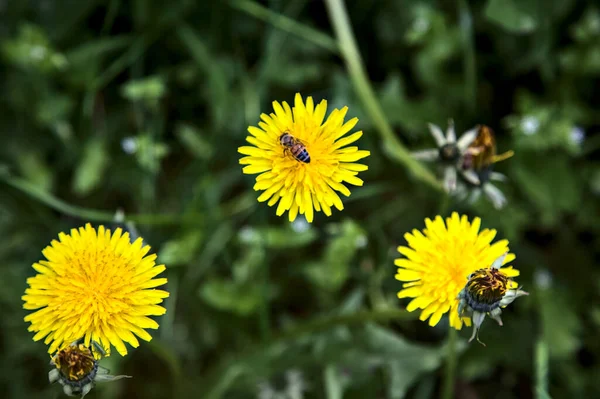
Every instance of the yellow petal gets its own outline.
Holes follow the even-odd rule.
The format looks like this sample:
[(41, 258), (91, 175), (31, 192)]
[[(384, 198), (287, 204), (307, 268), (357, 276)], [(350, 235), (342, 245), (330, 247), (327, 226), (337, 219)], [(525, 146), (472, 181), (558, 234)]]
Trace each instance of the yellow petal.
[(271, 165), (262, 165), (258, 164), (260, 165), (250, 165), (243, 168), (243, 173), (248, 174), (255, 174), (267, 171), (271, 169)]
[(419, 272), (403, 269), (399, 269), (396, 275), (396, 279), (402, 281), (413, 281), (420, 280), (422, 276), (423, 275)]
[(356, 151), (345, 154), (340, 154), (338, 159), (342, 162), (355, 162), (359, 160), (369, 156), (370, 155), (370, 151), (361, 150), (357, 151)]

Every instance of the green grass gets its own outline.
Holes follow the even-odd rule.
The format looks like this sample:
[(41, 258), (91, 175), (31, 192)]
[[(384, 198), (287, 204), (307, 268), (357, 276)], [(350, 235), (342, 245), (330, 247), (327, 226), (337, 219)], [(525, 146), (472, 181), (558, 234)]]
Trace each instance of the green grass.
[[(94, 388), (88, 398), (257, 398), (259, 384), (267, 382), (282, 391), (292, 370), (300, 371), (307, 388), (302, 398), (394, 398), (465, 397), (475, 391), (480, 397), (525, 398), (598, 397), (598, 360), (600, 222), (599, 101), (594, 89), (600, 74), (598, 35), (600, 12), (587, 1), (490, 0), (474, 2), (299, 0), (294, 2), (237, 0), (224, 2), (113, 0), (105, 2), (46, 2), (40, 8), (13, 1), (4, 3), (0, 56), (1, 72), (0, 145), (0, 354), (0, 389), (7, 398), (56, 398), (61, 387), (47, 385), (48, 357), (44, 343), (34, 343), (25, 323), (21, 297), (43, 248), (61, 232), (88, 222), (137, 231), (166, 265), (171, 295), (151, 341), (123, 358), (114, 355), (102, 362), (115, 374), (130, 374), (135, 378)], [(329, 218), (318, 212), (312, 225), (292, 224), (256, 199), (253, 176), (242, 175), (237, 148), (275, 100), (291, 102), (296, 92), (327, 100), (330, 108), (349, 106), (348, 117), (359, 117), (360, 147), (371, 151), (368, 170), (360, 175), (366, 183), (344, 199), (345, 209)], [(508, 238), (521, 274), (518, 281), (532, 294), (505, 309), (502, 328), (487, 320), (481, 332), (488, 347), (465, 343), (470, 331), (448, 337), (445, 319), (434, 329), (402, 310), (407, 301), (398, 299), (393, 260), (405, 232), (423, 228), (423, 218), (454, 211), (481, 217), (485, 228), (498, 229), (497, 239)], [(515, 149), (515, 157), (496, 166), (509, 180), (498, 185), (508, 198), (508, 207), (497, 211), (483, 198), (472, 204), (442, 194), (436, 169), (411, 159), (410, 151), (434, 146), (426, 123), (444, 125), (453, 117), (459, 133), (481, 123), (496, 131), (498, 152)]]

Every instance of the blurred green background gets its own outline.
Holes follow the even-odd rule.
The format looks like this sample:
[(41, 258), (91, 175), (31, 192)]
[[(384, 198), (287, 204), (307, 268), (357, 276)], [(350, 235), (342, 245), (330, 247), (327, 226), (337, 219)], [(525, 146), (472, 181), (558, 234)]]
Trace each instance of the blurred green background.
[[(29, 1), (1, 0), (0, 5), (0, 267), (0, 389), (2, 398), (63, 398), (60, 386), (48, 386), (46, 345), (32, 342), (20, 297), (43, 248), (61, 232), (88, 222), (116, 227), (119, 209), (130, 222), (124, 227), (144, 238), (167, 267), (169, 298), (153, 340), (123, 358), (116, 354), (100, 363), (116, 374), (132, 374), (134, 379), (98, 386), (88, 398), (328, 398), (428, 398), (440, 395), (446, 356), (447, 317), (434, 329), (401, 309), (408, 302), (398, 300), (393, 259), (406, 231), (424, 226), (423, 219), (454, 210), (482, 218), (484, 227), (499, 229), (499, 237), (508, 238), (522, 276), (518, 280), (531, 294), (505, 310), (503, 328), (487, 319), (480, 334), (487, 347), (465, 343), (471, 331), (460, 331), (455, 398), (600, 398), (600, 267), (600, 111), (600, 8), (591, 1), (551, 0), (424, 1), (347, 0), (349, 18), (373, 88), (396, 138), (412, 151), (434, 146), (425, 124), (430, 121), (445, 128), (447, 119), (454, 118), (459, 133), (481, 122), (496, 130), (499, 152), (514, 148), (516, 156), (496, 167), (510, 179), (497, 185), (508, 197), (508, 205), (498, 212), (483, 198), (474, 204), (454, 202), (443, 206), (443, 195), (416, 178), (384, 150), (384, 137), (347, 72), (326, 5), (319, 0), (268, 1), (49, 0)], [(371, 151), (364, 184), (344, 200), (345, 210), (327, 218), (320, 212), (312, 225), (275, 216), (275, 209), (256, 202), (252, 176), (242, 175), (236, 147), (243, 145), (247, 126), (257, 124), (261, 112), (271, 112), (271, 100), (292, 102), (296, 92), (328, 100), (331, 107), (349, 106), (349, 117), (357, 116), (364, 135), (358, 145)]]

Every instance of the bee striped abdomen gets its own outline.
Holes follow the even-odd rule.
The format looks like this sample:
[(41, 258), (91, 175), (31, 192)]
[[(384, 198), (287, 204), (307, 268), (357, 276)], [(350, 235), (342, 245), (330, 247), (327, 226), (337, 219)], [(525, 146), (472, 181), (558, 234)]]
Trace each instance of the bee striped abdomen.
[(310, 163), (310, 156), (304, 144), (302, 144), (299, 140), (295, 139), (292, 135), (285, 131), (279, 138), (280, 142), (284, 149), (284, 154), (289, 152), (295, 160), (305, 163)]
[(299, 161), (302, 162), (306, 163), (310, 163), (310, 156), (308, 152), (305, 147), (301, 144), (296, 144), (291, 148), (291, 152), (294, 158)]

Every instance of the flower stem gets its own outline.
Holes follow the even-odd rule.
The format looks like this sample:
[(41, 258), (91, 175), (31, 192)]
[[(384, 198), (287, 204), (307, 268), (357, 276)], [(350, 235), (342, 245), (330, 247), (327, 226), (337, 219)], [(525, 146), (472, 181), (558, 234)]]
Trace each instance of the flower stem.
[[(101, 222), (110, 223), (116, 221), (116, 212), (79, 207), (65, 202), (24, 179), (10, 176), (0, 170), (0, 184), (3, 183), (20, 191), (29, 197), (65, 215), (76, 217), (89, 222)], [(142, 225), (198, 225), (204, 221), (204, 214), (187, 212), (178, 214), (166, 214), (162, 213), (150, 214), (125, 214), (120, 222), (124, 223), (131, 222)], [(255, 200), (245, 195), (242, 195), (223, 205), (220, 212), (224, 218), (248, 211), (255, 205)]]
[(472, 15), (467, 0), (458, 0), (458, 14), (463, 53), (464, 83), (464, 100), (467, 105), (469, 112), (474, 113), (477, 102), (477, 82), (476, 65), (475, 50)]
[(282, 30), (290, 33), (324, 48), (334, 53), (339, 53), (339, 49), (335, 40), (328, 35), (315, 29), (300, 23), (286, 16), (273, 11), (256, 2), (249, 0), (230, 0), (229, 3), (232, 7), (244, 12), (258, 19), (265, 21)]
[(447, 349), (448, 351), (446, 360), (446, 364), (443, 389), (441, 396), (442, 399), (452, 399), (454, 396), (454, 387), (456, 370), (457, 362), (457, 331), (451, 327), (449, 328)]
[(345, 5), (343, 0), (326, 0), (329, 16), (335, 32), (343, 58), (346, 64), (351, 79), (357, 93), (361, 99), (366, 111), (383, 140), (384, 148), (392, 158), (403, 164), (412, 172), (414, 176), (436, 189), (442, 190), (441, 186), (431, 171), (411, 157), (410, 153), (398, 139), (386, 118), (368, 78), (352, 31)]
[(261, 275), (260, 277), (261, 281), (262, 289), (262, 299), (259, 311), (259, 323), (262, 339), (262, 340), (266, 342), (271, 338), (270, 319), (270, 290), (269, 284), (270, 272), (269, 267), (270, 263), (267, 254), (267, 258), (264, 263), (260, 271)]
[(543, 336), (538, 339), (535, 349), (536, 384), (535, 395), (535, 399), (549, 399), (550, 397), (548, 393), (548, 381), (549, 355), (547, 342)]

